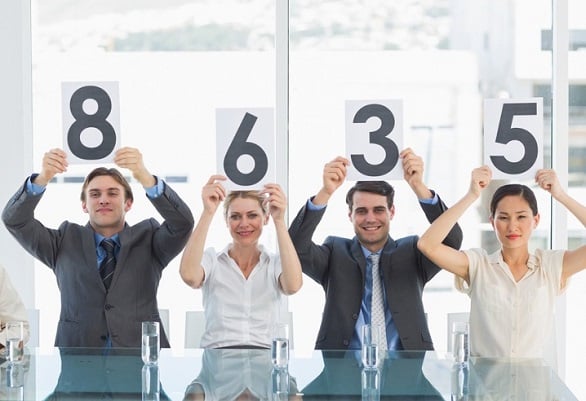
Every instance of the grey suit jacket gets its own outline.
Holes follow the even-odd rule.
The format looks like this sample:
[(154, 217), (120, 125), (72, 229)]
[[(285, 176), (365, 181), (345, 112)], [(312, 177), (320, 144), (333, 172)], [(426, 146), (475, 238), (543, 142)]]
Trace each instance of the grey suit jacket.
[[(321, 324), (315, 346), (316, 349), (348, 349), (359, 314), (365, 286), (366, 261), (359, 242), (356, 237), (352, 239), (329, 236), (321, 246), (312, 242), (312, 236), (326, 209), (317, 211), (309, 209), (306, 204), (291, 224), (289, 232), (301, 262), (303, 271), (324, 288), (326, 298)], [(426, 319), (422, 299), (425, 284), (441, 269), (420, 252), (417, 247), (418, 236), (409, 236), (396, 240), (389, 237), (383, 249), (380, 261), (381, 271), (387, 299), (402, 345), (407, 350), (433, 350), (433, 344)], [(432, 221), (448, 208), (441, 200), (435, 205), (420, 203), (428, 221)], [(447, 236), (443, 243), (455, 248), (460, 248), (463, 233), (457, 224)]]
[[(54, 271), (61, 296), (61, 309), (55, 342), (56, 347), (102, 347), (109, 332), (114, 347), (141, 347), (141, 322), (148, 320), (160, 321), (156, 296), (163, 269), (183, 248), (193, 228), (194, 220), (190, 209), (166, 183), (163, 192), (159, 197), (150, 200), (165, 221), (162, 225), (154, 218), (146, 219), (132, 226), (126, 225), (119, 235), (121, 245), (113, 278), (109, 291), (103, 286), (97, 266), (97, 256), (93, 230), (89, 223), (84, 226), (67, 221), (63, 222), (58, 229), (50, 229), (34, 218), (34, 210), (43, 195), (29, 195), (24, 184), (8, 202), (3, 211), (2, 218), (8, 230), (26, 250)], [(169, 343), (161, 324), (161, 347), (169, 347)]]

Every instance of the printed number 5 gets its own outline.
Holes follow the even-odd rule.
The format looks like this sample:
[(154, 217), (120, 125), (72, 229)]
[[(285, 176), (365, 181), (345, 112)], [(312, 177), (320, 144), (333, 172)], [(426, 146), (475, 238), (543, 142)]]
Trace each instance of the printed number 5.
[(518, 162), (512, 162), (508, 160), (503, 156), (489, 156), (495, 167), (501, 171), (508, 174), (520, 174), (530, 169), (537, 160), (538, 152), (538, 145), (536, 140), (530, 132), (522, 128), (516, 127), (512, 127), (513, 117), (521, 115), (537, 115), (537, 105), (534, 103), (504, 103), (495, 141), (501, 144), (507, 144), (512, 141), (519, 141), (523, 146), (525, 151), (523, 156)]

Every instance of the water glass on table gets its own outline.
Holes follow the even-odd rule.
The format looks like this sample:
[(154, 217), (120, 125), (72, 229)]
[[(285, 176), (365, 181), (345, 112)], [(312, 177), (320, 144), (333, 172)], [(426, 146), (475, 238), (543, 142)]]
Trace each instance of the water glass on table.
[(159, 334), (159, 322), (153, 321), (146, 321), (142, 323), (142, 340), (141, 353), (142, 359), (145, 364), (157, 364), (158, 360), (160, 347)]
[(289, 360), (289, 338), (288, 323), (277, 323), (273, 325), (271, 332), (271, 357), (274, 367), (279, 368), (284, 368), (288, 366)]
[(455, 363), (462, 364), (467, 363), (469, 358), (469, 329), (468, 322), (454, 322), (452, 326), (452, 351)]
[(362, 345), (361, 354), (363, 367), (367, 369), (372, 368), (377, 368), (379, 361), (379, 346), (381, 339), (381, 329), (380, 325), (374, 324), (364, 324), (361, 329), (361, 341)]
[(7, 358), (10, 363), (17, 363), (22, 361), (24, 356), (24, 321), (10, 321), (6, 323), (6, 338)]

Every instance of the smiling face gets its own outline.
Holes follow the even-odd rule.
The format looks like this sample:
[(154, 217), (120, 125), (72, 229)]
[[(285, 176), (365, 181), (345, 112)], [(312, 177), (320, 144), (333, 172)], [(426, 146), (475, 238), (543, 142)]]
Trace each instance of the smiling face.
[(500, 199), (496, 205), (493, 216), (491, 216), (490, 221), (494, 229), (498, 239), (504, 249), (522, 248), (527, 248), (532, 232), (537, 226), (539, 222), (539, 214), (534, 215), (532, 209), (527, 201), (521, 195), (508, 195)]
[(395, 211), (394, 206), (388, 207), (387, 197), (373, 193), (360, 191), (356, 191), (352, 196), (352, 208), (349, 212), (349, 216), (350, 220), (353, 224), (355, 233), (362, 245), (372, 252), (376, 252), (382, 248), (386, 242), (388, 237), (390, 225), (390, 221), (393, 217)]
[(84, 192), (85, 195), (82, 201), (82, 209), (89, 214), (90, 225), (94, 228), (94, 230), (104, 236), (109, 237), (121, 231), (124, 226), (125, 220), (125, 213), (132, 207), (132, 199), (128, 199), (126, 196), (125, 188), (113, 178), (110, 176), (104, 175), (95, 177), (88, 182)]
[(248, 197), (237, 197), (232, 199), (226, 211), (226, 221), (231, 235), (233, 239), (234, 243), (244, 245), (256, 244), (262, 232), (263, 226), (268, 223), (268, 218), (257, 199)]

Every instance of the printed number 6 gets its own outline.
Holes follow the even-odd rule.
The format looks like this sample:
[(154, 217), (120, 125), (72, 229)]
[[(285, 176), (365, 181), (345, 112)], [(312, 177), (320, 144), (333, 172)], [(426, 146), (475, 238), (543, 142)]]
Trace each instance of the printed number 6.
[[(257, 117), (247, 112), (244, 117), (234, 137), (227, 150), (223, 163), (225, 173), (230, 180), (239, 185), (246, 186), (253, 185), (261, 181), (268, 171), (268, 157), (261, 147), (257, 144), (247, 141), (257, 120)], [(237, 164), (239, 158), (244, 155), (248, 155), (252, 157), (254, 161), (254, 169), (249, 173), (244, 173), (239, 170)]]

